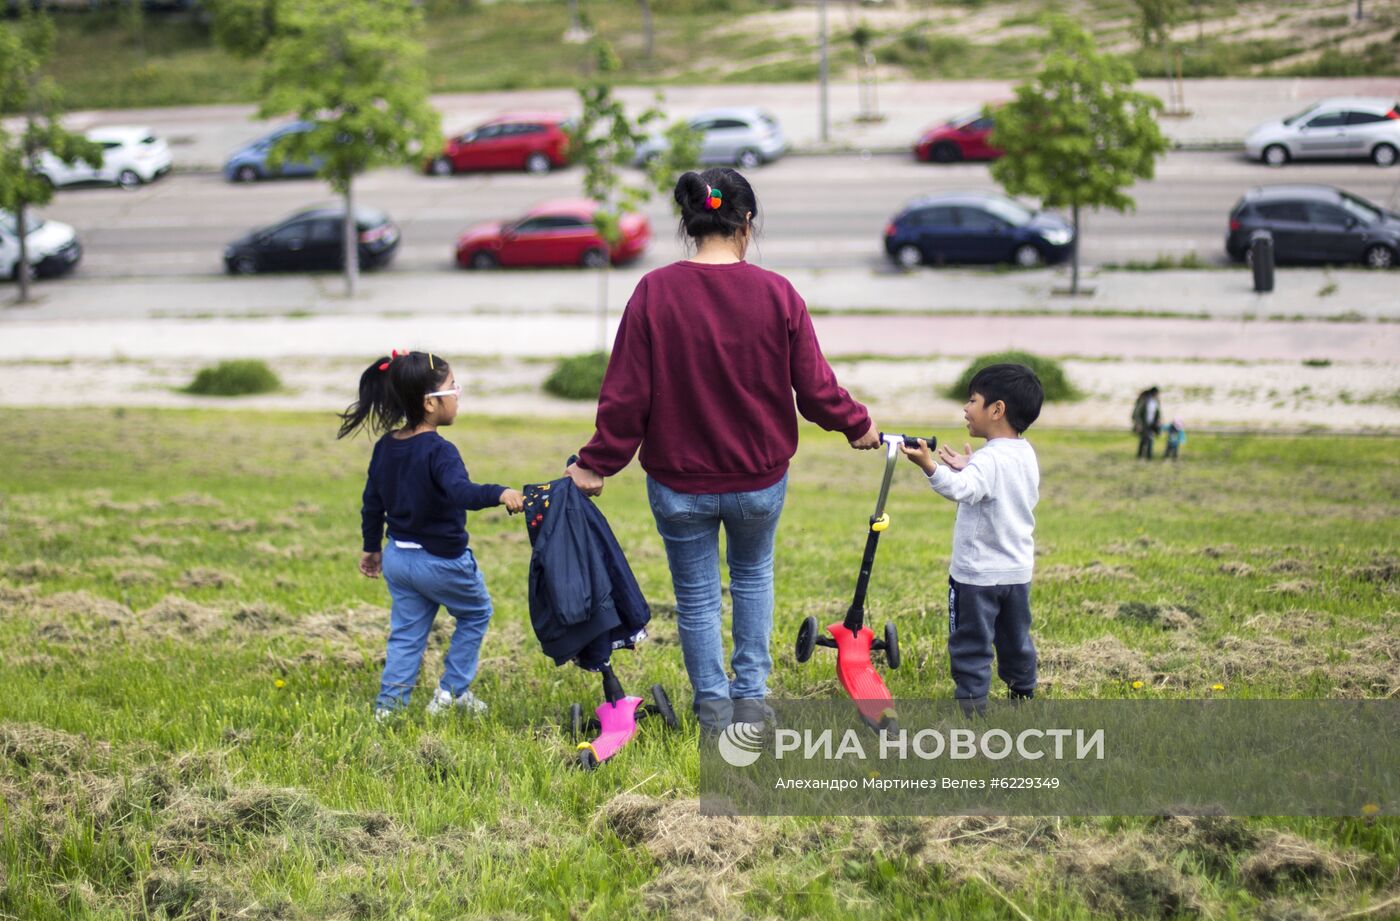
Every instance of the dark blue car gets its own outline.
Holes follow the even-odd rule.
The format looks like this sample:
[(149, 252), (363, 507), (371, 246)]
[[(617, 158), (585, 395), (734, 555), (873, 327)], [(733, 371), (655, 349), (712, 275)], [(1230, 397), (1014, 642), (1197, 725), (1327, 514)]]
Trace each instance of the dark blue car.
[(229, 158), (223, 168), (223, 174), (228, 181), (251, 182), (274, 177), (302, 177), (314, 175), (321, 164), (319, 158), (304, 162), (283, 161), (275, 171), (268, 163), (269, 155), (275, 142), (286, 135), (310, 131), (314, 127), (311, 123), (298, 121), (278, 128), (236, 150)]
[(1075, 239), (1071, 224), (1057, 215), (1032, 210), (1003, 195), (987, 193), (950, 193), (930, 196), (912, 201), (885, 227), (885, 250), (894, 263), (906, 269), (926, 264), (1009, 262), (1027, 268), (1060, 261), (1072, 254)]

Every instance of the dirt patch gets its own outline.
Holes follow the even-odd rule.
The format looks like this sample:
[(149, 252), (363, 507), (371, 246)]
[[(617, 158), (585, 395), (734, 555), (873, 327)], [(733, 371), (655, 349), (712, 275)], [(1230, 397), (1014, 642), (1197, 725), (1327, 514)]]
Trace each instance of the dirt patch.
[(7, 575), (12, 579), (23, 582), (34, 582), (67, 577), (73, 575), (74, 571), (69, 567), (44, 560), (34, 560), (16, 564), (8, 568)]
[(1298, 884), (1313, 886), (1335, 880), (1344, 875), (1353, 879), (1370, 871), (1373, 867), (1373, 860), (1370, 856), (1353, 853), (1343, 854), (1331, 851), (1318, 844), (1287, 832), (1275, 832), (1260, 844), (1258, 850), (1245, 860), (1241, 867), (1241, 875), (1247, 886), (1256, 893), (1269, 893)]
[(1095, 560), (1081, 566), (1058, 564), (1045, 568), (1038, 573), (1038, 578), (1054, 581), (1076, 581), (1121, 580), (1134, 581), (1138, 578), (1128, 567)]
[(1254, 568), (1251, 564), (1241, 561), (1228, 561), (1220, 565), (1219, 571), (1227, 575), (1242, 577), (1249, 576), (1254, 573)]
[(1157, 626), (1163, 629), (1174, 630), (1190, 629), (1200, 618), (1200, 613), (1194, 608), (1188, 606), (1129, 601), (1118, 603), (1114, 614), (1118, 619), (1134, 623)]
[(220, 519), (210, 522), (208, 526), (216, 531), (233, 534), (248, 533), (258, 529), (259, 523), (253, 519)]
[(1151, 842), (1134, 833), (1115, 840), (1080, 841), (1074, 849), (1063, 852), (1058, 856), (1057, 866), (1076, 881), (1076, 888), (1083, 892), (1091, 906), (1114, 917), (1169, 918), (1185, 913), (1198, 913), (1201, 904), (1196, 884), (1180, 870), (1158, 857)]
[(622, 794), (608, 801), (600, 812), (605, 823), (623, 840), (630, 844), (643, 846), (657, 862), (723, 869), (743, 866), (770, 842), (769, 825), (741, 817), (700, 815), (698, 800), (664, 800), (636, 794)]
[(216, 497), (202, 493), (185, 493), (170, 499), (168, 504), (185, 507), (210, 508), (222, 508), (224, 503)]
[(185, 571), (175, 585), (180, 588), (193, 589), (213, 588), (218, 589), (237, 586), (239, 582), (238, 578), (232, 574), (217, 569), (197, 567)]
[(1039, 659), (1042, 684), (1059, 689), (1070, 689), (1093, 686), (1108, 681), (1127, 681), (1146, 678), (1152, 673), (1143, 656), (1112, 635), (1106, 635), (1074, 646), (1062, 646), (1047, 644), (1041, 647)]

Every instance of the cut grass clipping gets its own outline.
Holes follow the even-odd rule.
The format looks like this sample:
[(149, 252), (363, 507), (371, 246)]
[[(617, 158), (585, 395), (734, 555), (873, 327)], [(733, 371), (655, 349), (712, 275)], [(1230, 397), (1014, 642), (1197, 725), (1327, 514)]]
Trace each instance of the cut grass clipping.
[(1005, 363), (1021, 364), (1030, 368), (1038, 377), (1042, 385), (1046, 402), (1078, 400), (1083, 396), (1069, 381), (1060, 363), (1055, 360), (1020, 351), (1013, 350), (979, 356), (970, 363), (956, 382), (944, 392), (947, 397), (960, 401), (967, 399), (970, 382), (978, 371), (991, 365)]
[(600, 351), (562, 359), (544, 382), (544, 390), (555, 396), (572, 400), (595, 400), (599, 397), (603, 377), (608, 361), (607, 353)]
[(239, 396), (272, 392), (281, 388), (281, 382), (277, 375), (261, 360), (234, 360), (221, 362), (215, 366), (202, 368), (183, 392), (196, 395), (219, 396)]

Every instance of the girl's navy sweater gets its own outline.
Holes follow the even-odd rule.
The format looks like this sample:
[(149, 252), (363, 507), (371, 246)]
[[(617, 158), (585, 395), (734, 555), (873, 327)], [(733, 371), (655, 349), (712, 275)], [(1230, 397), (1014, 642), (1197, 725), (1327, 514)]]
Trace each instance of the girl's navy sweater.
[(477, 510), (498, 505), (506, 486), (472, 483), (458, 449), (435, 432), (425, 432), (402, 440), (387, 433), (376, 443), (369, 466), (362, 507), (363, 551), (380, 552), (387, 518), (388, 538), (417, 543), (437, 557), (458, 558), (468, 549), (465, 510)]

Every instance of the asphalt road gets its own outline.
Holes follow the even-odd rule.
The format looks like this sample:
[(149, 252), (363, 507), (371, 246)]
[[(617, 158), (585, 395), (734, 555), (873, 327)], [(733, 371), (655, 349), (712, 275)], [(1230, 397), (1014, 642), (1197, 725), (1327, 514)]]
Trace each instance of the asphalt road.
[[(64, 189), (42, 213), (75, 226), (86, 249), (79, 273), (85, 277), (198, 276), (222, 272), (223, 245), (249, 230), (275, 222), (295, 210), (333, 200), (326, 186), (316, 180), (283, 180), (238, 186), (211, 174), (175, 174), (132, 192), (101, 188)], [(751, 174), (763, 213), (758, 259), (771, 269), (883, 267), (882, 232), (887, 220), (909, 199), (931, 192), (996, 188), (984, 164), (937, 166), (917, 163), (905, 155), (842, 155), (791, 157)], [(1157, 178), (1135, 187), (1136, 213), (1090, 212), (1083, 217), (1082, 257), (1085, 265), (1195, 253), (1208, 262), (1223, 261), (1222, 243), (1228, 211), (1244, 190), (1256, 185), (1289, 182), (1324, 183), (1339, 186), (1387, 207), (1400, 207), (1400, 169), (1384, 170), (1362, 163), (1296, 164), (1277, 171), (1246, 160), (1238, 153), (1174, 152), (1159, 162)], [(455, 236), (475, 222), (513, 217), (539, 202), (579, 195), (581, 172), (574, 168), (540, 177), (511, 173), (432, 178), (401, 169), (375, 171), (357, 183), (357, 202), (385, 209), (403, 229), (403, 241), (391, 271), (454, 271), (451, 255)], [(669, 201), (656, 198), (648, 207), (655, 238), (642, 267), (665, 264), (681, 255)]]

